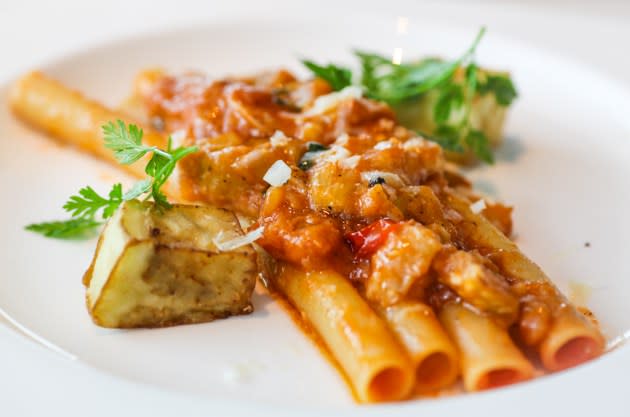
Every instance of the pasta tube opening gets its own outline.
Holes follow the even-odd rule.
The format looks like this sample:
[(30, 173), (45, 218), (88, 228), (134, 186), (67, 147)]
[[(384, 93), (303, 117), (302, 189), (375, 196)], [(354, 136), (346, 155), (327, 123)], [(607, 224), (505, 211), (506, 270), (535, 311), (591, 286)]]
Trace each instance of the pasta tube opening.
[(500, 368), (489, 371), (481, 377), (477, 383), (477, 390), (483, 390), (496, 388), (516, 383), (527, 379), (530, 377), (517, 369), (509, 368)]
[(457, 303), (448, 303), (441, 311), (440, 318), (448, 332), (455, 341), (462, 355), (462, 370), (464, 385), (468, 391), (477, 391), (510, 384), (529, 379), (533, 376), (534, 368), (512, 341), (507, 331), (495, 323), (491, 318), (484, 316)]
[(416, 391), (421, 392), (436, 390), (447, 386), (455, 382), (459, 373), (459, 355), (455, 346), (448, 336), (431, 308), (424, 303), (413, 301), (406, 301), (378, 310), (409, 355), (414, 366), (416, 379)]
[(555, 368), (560, 369), (565, 369), (587, 361), (600, 355), (600, 349), (597, 342), (592, 338), (584, 336), (578, 336), (567, 341), (557, 350), (553, 358)]
[(601, 355), (605, 348), (605, 341), (602, 335), (578, 312), (573, 309), (566, 308), (556, 317), (549, 333), (539, 347), (543, 364), (548, 369), (554, 371), (566, 369), (595, 358)]
[(321, 337), (325, 344), (348, 378), (360, 402), (373, 402), (402, 400), (411, 393), (414, 381), (413, 366), (407, 354), (397, 342), (385, 323), (370, 307), (345, 277), (331, 270), (307, 272), (303, 270), (284, 265), (278, 275), (273, 279), (274, 283), (311, 324)]
[(454, 380), (458, 372), (457, 366), (452, 357), (443, 352), (436, 352), (429, 355), (416, 365), (416, 379), (419, 392), (450, 385)]
[(407, 377), (404, 370), (396, 367), (390, 367), (382, 370), (372, 377), (372, 379), (368, 386), (368, 399), (372, 402), (380, 402), (403, 398), (407, 395), (406, 388), (400, 381), (404, 381)]
[(527, 345), (536, 346), (540, 358), (545, 368), (552, 371), (562, 370), (579, 364), (601, 355), (605, 348), (605, 341), (600, 331), (569, 303), (540, 268), (519, 251), (517, 246), (490, 223), (487, 219), (471, 211), (466, 199), (455, 194), (447, 196), (448, 203), (467, 221), (461, 223), (461, 231), (469, 247), (495, 253), (493, 260), (506, 277), (510, 277), (512, 288), (518, 288), (517, 292), (522, 296), (526, 295), (534, 300), (525, 311), (520, 323), (522, 341)]

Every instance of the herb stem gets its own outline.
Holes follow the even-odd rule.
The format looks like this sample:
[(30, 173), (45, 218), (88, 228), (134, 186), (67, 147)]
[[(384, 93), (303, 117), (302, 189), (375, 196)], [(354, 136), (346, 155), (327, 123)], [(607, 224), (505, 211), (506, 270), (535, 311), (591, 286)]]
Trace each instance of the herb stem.
[(158, 148), (159, 147), (153, 146), (152, 147), (148, 147), (148, 151), (157, 154), (161, 155), (170, 160), (173, 159), (173, 156), (169, 153)]
[(71, 214), (71, 219), (64, 221), (47, 222), (28, 225), (26, 229), (48, 237), (61, 238), (89, 236), (89, 231), (93, 231), (103, 223), (97, 220), (97, 214), (100, 210), (100, 217), (104, 220), (110, 218), (123, 202), (144, 196), (144, 202), (151, 197), (159, 209), (172, 207), (166, 196), (160, 189), (166, 182), (173, 172), (178, 161), (199, 149), (195, 146), (172, 149), (172, 139), (169, 135), (167, 149), (163, 150), (155, 146), (147, 146), (142, 144), (143, 131), (133, 124), (127, 125), (121, 120), (103, 125), (105, 146), (113, 151), (118, 162), (126, 165), (134, 163), (147, 154), (153, 153), (145, 168), (148, 177), (136, 183), (130, 190), (123, 194), (122, 187), (120, 183), (114, 185), (107, 198), (100, 195), (89, 186), (81, 189), (78, 195), (71, 196), (67, 203), (62, 207)]
[(471, 46), (469, 48), (464, 55), (464, 57), (467, 57), (474, 53), (478, 45), (485, 34), (486, 32), (486, 27), (482, 26)]

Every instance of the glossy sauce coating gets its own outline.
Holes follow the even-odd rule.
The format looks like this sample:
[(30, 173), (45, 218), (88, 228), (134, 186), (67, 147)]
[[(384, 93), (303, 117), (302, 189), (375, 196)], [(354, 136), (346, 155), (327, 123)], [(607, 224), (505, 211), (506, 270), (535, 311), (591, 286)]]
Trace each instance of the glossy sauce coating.
[[(529, 283), (526, 288), (515, 284), (503, 272), (502, 263), (509, 254), (488, 252), (469, 241), (461, 230), (468, 225), (447, 203), (449, 192), (467, 196), (472, 204), (480, 198), (471, 191), (468, 182), (445, 162), (441, 148), (397, 124), (392, 110), (384, 104), (359, 97), (340, 97), (322, 80), (299, 81), (291, 74), (283, 70), (254, 77), (211, 81), (197, 74), (157, 77), (142, 93), (149, 116), (168, 131), (183, 129), (187, 132), (187, 144), (196, 144), (203, 151), (183, 161), (180, 174), (180, 189), (188, 199), (204, 201), (236, 211), (257, 221), (265, 230), (259, 242), (274, 258), (310, 269), (333, 269), (348, 277), (363, 294), (369, 287), (371, 301), (386, 306), (394, 300), (419, 299), (439, 309), (445, 301), (466, 303), (495, 318), (504, 326), (516, 325), (525, 344), (535, 346), (548, 331), (550, 313), (558, 308), (546, 283)], [(385, 246), (386, 236), (376, 236), (368, 257), (355, 247), (352, 239), (359, 231), (383, 221), (402, 226), (395, 238), (401, 240)], [(442, 245), (438, 253), (418, 250), (398, 256), (411, 227), (418, 227)], [(498, 203), (488, 203), (481, 213), (503, 232), (511, 233), (511, 209)], [(281, 187), (269, 187), (261, 178), (278, 158), (292, 167), (292, 177)], [(399, 295), (391, 297), (391, 280), (377, 278), (374, 261), (380, 257), (395, 265), (386, 272), (393, 277), (405, 275), (407, 280)], [(428, 270), (414, 271), (409, 264), (429, 264)], [(310, 142), (317, 142), (319, 151), (308, 152)], [(322, 107), (322, 98), (334, 103)]]

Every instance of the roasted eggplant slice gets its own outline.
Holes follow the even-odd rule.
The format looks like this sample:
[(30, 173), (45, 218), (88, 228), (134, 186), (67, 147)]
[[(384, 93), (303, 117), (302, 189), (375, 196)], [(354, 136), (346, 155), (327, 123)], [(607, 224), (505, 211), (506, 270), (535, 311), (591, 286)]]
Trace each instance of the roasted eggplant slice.
[(235, 215), (223, 209), (186, 205), (175, 205), (167, 210), (156, 208), (153, 203), (134, 201), (124, 202), (105, 227), (99, 240), (94, 258), (83, 279), (87, 289), (87, 305), (95, 323), (101, 326), (114, 328), (157, 327), (203, 322), (253, 311), (250, 300), (255, 284), (257, 272), (256, 255), (251, 245), (242, 246), (230, 251), (220, 251), (214, 243), (218, 237), (237, 237), (243, 234)]

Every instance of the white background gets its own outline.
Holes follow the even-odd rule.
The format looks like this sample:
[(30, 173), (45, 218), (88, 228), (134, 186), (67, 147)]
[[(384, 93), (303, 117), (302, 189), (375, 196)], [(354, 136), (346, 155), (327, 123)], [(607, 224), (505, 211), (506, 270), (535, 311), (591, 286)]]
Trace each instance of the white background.
[[(336, 4), (342, 0), (292, 1), (280, 8), (273, 6), (274, 1), (212, 0), (113, 0), (101, 1), (79, 0), (1, 0), (0, 5), (0, 78), (16, 74), (65, 51), (75, 50), (83, 46), (159, 27), (176, 27), (188, 23), (205, 21), (215, 15), (244, 13), (254, 15), (282, 15), (287, 8), (302, 10), (307, 14), (310, 7), (327, 8), (334, 14)], [(627, 43), (630, 38), (630, 0), (579, 1), (574, 0), (468, 1), (375, 1), (354, 1), (357, 8), (388, 11), (399, 9), (402, 16), (409, 9), (439, 11), (450, 21), (466, 23), (486, 23), (490, 30), (535, 43), (590, 64), (630, 84), (630, 60)], [(178, 13), (171, 13), (175, 7)], [(518, 16), (517, 20), (508, 17)]]

